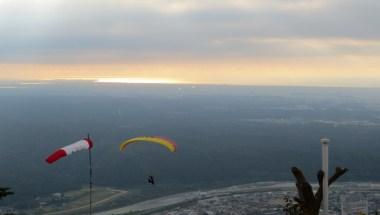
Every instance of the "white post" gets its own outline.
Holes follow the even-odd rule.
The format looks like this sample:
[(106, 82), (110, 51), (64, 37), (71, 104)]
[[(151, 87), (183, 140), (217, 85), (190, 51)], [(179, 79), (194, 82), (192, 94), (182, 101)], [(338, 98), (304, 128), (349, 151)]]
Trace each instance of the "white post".
[(328, 145), (330, 142), (330, 140), (326, 138), (322, 138), (320, 141), (322, 145), (322, 169), (324, 173), (323, 184), (323, 213), (324, 215), (328, 215), (328, 197), (329, 199), (328, 192), (328, 150)]

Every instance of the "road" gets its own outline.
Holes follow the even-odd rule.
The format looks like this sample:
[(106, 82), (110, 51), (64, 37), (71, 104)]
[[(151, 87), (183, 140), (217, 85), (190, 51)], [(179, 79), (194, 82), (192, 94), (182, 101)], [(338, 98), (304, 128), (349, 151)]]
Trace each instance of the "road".
[(93, 215), (114, 215), (142, 211), (152, 210), (188, 202), (194, 200), (205, 199), (217, 196), (230, 195), (234, 193), (241, 193), (262, 191), (279, 190), (283, 189), (288, 190), (294, 188), (294, 183), (280, 183), (274, 184), (270, 183), (264, 184), (255, 183), (251, 184), (241, 185), (229, 187), (207, 191), (196, 191), (177, 194), (167, 196), (141, 202), (131, 205), (107, 211), (96, 213)]

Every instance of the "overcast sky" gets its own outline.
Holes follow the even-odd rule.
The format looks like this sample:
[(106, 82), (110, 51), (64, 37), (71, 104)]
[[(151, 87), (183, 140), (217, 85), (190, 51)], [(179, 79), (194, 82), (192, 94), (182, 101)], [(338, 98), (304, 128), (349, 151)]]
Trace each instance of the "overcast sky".
[(380, 1), (376, 0), (201, 0), (186, 1), (166, 0), (147, 1), (139, 0), (33, 0), (0, 0), (0, 78), (4, 79), (82, 77), (135, 77), (176, 79), (187, 82), (241, 84), (300, 85), (373, 86), (380, 85)]

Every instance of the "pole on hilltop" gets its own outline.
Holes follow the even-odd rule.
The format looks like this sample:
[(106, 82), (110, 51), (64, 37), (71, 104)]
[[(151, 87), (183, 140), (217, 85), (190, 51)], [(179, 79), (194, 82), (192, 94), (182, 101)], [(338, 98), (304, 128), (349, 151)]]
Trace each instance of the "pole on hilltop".
[(323, 197), (323, 213), (324, 215), (328, 215), (328, 203), (329, 199), (328, 186), (328, 163), (329, 159), (328, 152), (328, 146), (330, 142), (330, 140), (326, 138), (322, 138), (320, 141), (322, 145), (322, 171), (324, 172), (322, 193)]
[[(92, 188), (93, 184), (92, 177), (92, 159), (91, 148), (89, 148), (89, 177), (89, 214), (92, 215)], [(88, 134), (87, 137), (89, 141), (91, 141), (90, 138), (90, 134)]]

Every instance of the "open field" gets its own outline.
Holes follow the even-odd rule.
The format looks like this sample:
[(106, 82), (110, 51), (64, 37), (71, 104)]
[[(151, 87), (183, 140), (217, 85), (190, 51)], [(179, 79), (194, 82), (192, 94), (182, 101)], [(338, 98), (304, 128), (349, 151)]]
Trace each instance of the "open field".
[[(40, 207), (30, 212), (34, 214), (59, 215), (64, 215), (86, 213), (89, 209), (89, 193), (88, 188), (83, 188), (76, 191), (70, 191), (65, 193), (53, 194), (52, 197), (40, 198)], [(126, 195), (127, 191), (102, 187), (95, 187), (93, 190), (93, 208), (95, 208), (106, 204), (125, 195)]]

